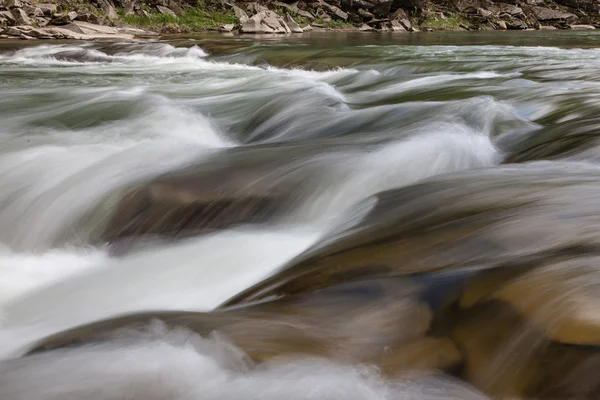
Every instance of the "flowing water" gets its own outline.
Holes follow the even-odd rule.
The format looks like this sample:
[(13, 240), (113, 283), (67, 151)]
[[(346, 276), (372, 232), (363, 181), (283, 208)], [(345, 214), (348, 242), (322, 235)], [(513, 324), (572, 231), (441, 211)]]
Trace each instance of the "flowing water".
[[(497, 166), (526, 141), (549, 130), (559, 137), (576, 129), (600, 129), (600, 48), (594, 48), (600, 35), (587, 32), (389, 35), (363, 34), (317, 34), (283, 38), (198, 37), (128, 43), (0, 43), (0, 359), (17, 358), (28, 344), (51, 333), (94, 320), (133, 311), (158, 310), (210, 311), (241, 291), (257, 283), (314, 244), (324, 241), (330, 230), (358, 222), (363, 214), (352, 207), (380, 191), (403, 187), (433, 176)], [(244, 355), (215, 338), (180, 339), (176, 333), (167, 333), (160, 339), (122, 349), (118, 343), (57, 359), (51, 353), (34, 365), (0, 367), (1, 382), (23, 382), (0, 392), (2, 400), (39, 399), (78, 399), (90, 390), (105, 390), (102, 399), (231, 399), (250, 398), (411, 399), (484, 399), (473, 388), (437, 377), (418, 382), (386, 380), (365, 365), (342, 365), (324, 360), (296, 360), (249, 371)], [(162, 242), (117, 254), (98, 236), (114, 211), (116, 199), (128, 188), (168, 172), (194, 166), (209, 170), (214, 165), (250, 165), (263, 157), (273, 159), (249, 179), (293, 184), (293, 198), (276, 217), (260, 224), (238, 225), (173, 242)], [(143, 394), (135, 391), (135, 383), (153, 379)], [(574, 155), (577, 162), (592, 162), (596, 151), (590, 155)], [(72, 379), (54, 384), (56, 377), (73, 374)]]

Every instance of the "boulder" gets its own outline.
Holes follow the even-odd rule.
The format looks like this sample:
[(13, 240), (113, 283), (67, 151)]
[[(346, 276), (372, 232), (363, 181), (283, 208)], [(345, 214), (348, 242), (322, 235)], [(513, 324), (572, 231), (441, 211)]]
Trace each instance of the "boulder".
[(175, 17), (176, 17), (176, 13), (172, 10), (170, 8), (159, 5), (158, 4), (157, 9), (158, 11), (163, 14), (168, 15)]
[(246, 8), (251, 15), (254, 15), (263, 12), (269, 11), (270, 10), (266, 7), (258, 3), (254, 2), (253, 3), (249, 3)]
[(303, 30), (295, 20), (288, 14), (285, 17), (285, 22), (289, 28), (292, 33), (303, 33)]
[(16, 24), (21, 25), (31, 25), (33, 22), (21, 8), (14, 8), (10, 10), (14, 18)]
[(391, 31), (398, 32), (407, 32), (406, 28), (403, 26), (401, 22), (397, 20), (394, 20), (390, 22), (389, 27)]
[(241, 25), (243, 25), (247, 22), (249, 18), (245, 11), (240, 8), (236, 6), (233, 6), (233, 10), (235, 15), (238, 19)]
[(505, 21), (501, 20), (495, 22), (496, 28), (496, 29), (503, 30), (507, 30), (508, 28), (508, 27)]
[(539, 30), (557, 30), (557, 28), (553, 26), (540, 25), (539, 28)]
[(272, 6), (280, 8), (287, 10), (293, 15), (297, 15), (301, 16), (305, 18), (309, 21), (313, 21), (316, 17), (308, 11), (299, 8), (297, 3), (288, 4), (276, 1), (271, 3)]
[(119, 17), (114, 4), (113, 4), (112, 0), (96, 0), (99, 5), (103, 9), (105, 17), (109, 19), (109, 20), (118, 19)]
[(11, 10), (17, 8), (22, 8), (26, 5), (20, 0), (8, 0), (6, 4), (7, 4), (7, 8)]
[(394, 0), (373, 0), (374, 4), (374, 6), (371, 11), (375, 16), (377, 18), (387, 18), (390, 14), (391, 8), (393, 1)]
[(17, 27), (9, 27), (3, 32), (6, 34), (10, 36), (21, 36), (22, 32), (22, 30)]
[(51, 24), (56, 25), (64, 25), (69, 24), (77, 17), (77, 13), (73, 11), (73, 12), (66, 13), (54, 14), (52, 19), (50, 20)]
[(507, 21), (505, 21), (508, 29), (517, 30), (525, 30), (529, 28), (528, 24), (524, 21), (520, 19), (519, 19), (514, 18)]
[(27, 14), (28, 16), (33, 17), (42, 17), (44, 14), (40, 7), (32, 7), (28, 6), (30, 7), (25, 7), (24, 10)]
[(91, 35), (101, 34), (108, 35), (115, 35), (120, 33), (119, 29), (108, 26), (93, 24), (88, 22), (80, 21), (73, 21), (73, 23), (69, 25), (74, 31), (77, 27), (76, 31), (86, 34)]
[[(125, 334), (124, 329), (146, 330), (148, 324), (158, 320), (170, 328), (186, 328), (205, 337), (215, 331), (244, 351), (254, 362), (262, 362), (277, 357), (299, 355), (319, 356), (345, 362), (356, 362), (365, 361), (385, 364), (390, 373), (398, 374), (410, 367), (406, 362), (420, 354), (430, 358), (421, 364), (423, 368), (433, 369), (450, 364), (455, 356), (451, 344), (442, 339), (428, 338), (426, 334), (432, 323), (432, 311), (417, 298), (420, 292), (417, 286), (408, 284), (402, 280), (370, 280), (335, 286), (323, 290), (271, 301), (246, 307), (205, 313), (193, 312), (163, 311), (133, 314), (96, 322), (64, 331), (46, 338), (31, 346), (29, 356), (35, 353), (96, 342), (114, 340), (114, 334)], [(411, 343), (414, 349), (411, 354), (402, 354)], [(432, 353), (435, 349), (443, 353), (434, 358)]]
[(39, 39), (53, 39), (54, 37), (54, 35), (53, 35), (47, 31), (40, 29), (34, 29), (29, 32), (29, 34), (32, 36)]
[(89, 13), (85, 13), (77, 16), (76, 19), (78, 21), (85, 22), (97, 25), (99, 25), (101, 21), (100, 20), (95, 14)]
[(544, 7), (535, 6), (531, 7), (531, 11), (537, 20), (542, 21), (547, 21), (554, 20), (558, 21), (576, 18), (574, 14), (558, 10), (548, 8)]
[(16, 25), (17, 23), (16, 19), (10, 11), (0, 11), (0, 24), (2, 24), (10, 26)]
[(303, 32), (311, 32), (315, 30), (313, 28), (310, 24), (304, 27), (302, 27)]

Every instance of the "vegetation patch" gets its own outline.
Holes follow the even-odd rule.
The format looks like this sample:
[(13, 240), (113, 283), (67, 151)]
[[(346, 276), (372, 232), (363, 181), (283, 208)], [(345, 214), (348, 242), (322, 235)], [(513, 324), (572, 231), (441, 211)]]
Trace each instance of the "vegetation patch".
[(469, 26), (470, 24), (468, 20), (462, 16), (453, 15), (445, 18), (433, 17), (426, 18), (420, 25), (420, 29), (428, 29), (426, 28), (437, 30), (457, 30), (461, 29), (461, 25), (464, 26)]
[(239, 21), (233, 12), (228, 10), (210, 11), (198, 8), (192, 8), (185, 10), (182, 14), (175, 16), (154, 12), (147, 12), (145, 16), (139, 15), (121, 15), (122, 21), (132, 25), (146, 28), (153, 31), (178, 33), (204, 31), (210, 29), (217, 29), (223, 25), (230, 24), (238, 24)]

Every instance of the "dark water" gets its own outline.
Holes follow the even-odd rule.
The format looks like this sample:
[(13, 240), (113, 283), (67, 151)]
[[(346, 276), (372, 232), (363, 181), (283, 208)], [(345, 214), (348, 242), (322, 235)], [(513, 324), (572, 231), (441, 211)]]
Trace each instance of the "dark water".
[[(66, 353), (54, 352), (0, 363), (0, 399), (190, 399), (289, 398), (373, 399), (598, 398), (593, 376), (599, 335), (596, 258), (600, 235), (596, 203), (600, 178), (596, 133), (600, 128), (600, 35), (592, 32), (411, 33), (407, 34), (322, 33), (285, 37), (173, 37), (153, 42), (115, 43), (0, 42), (0, 317), (0, 356), (7, 359), (19, 357), (32, 343), (52, 333), (123, 313), (162, 310), (208, 312), (275, 273), (274, 278), (237, 297), (238, 301), (306, 293), (350, 281), (374, 278), (396, 279), (422, 274), (399, 289), (334, 291), (341, 300), (328, 305), (320, 297), (300, 306), (330, 310), (294, 321), (306, 343), (282, 328), (299, 309), (275, 304), (264, 313), (283, 359), (255, 366), (261, 348), (248, 344), (265, 339), (254, 313), (229, 326), (209, 312), (199, 335), (153, 327), (154, 336), (134, 343), (117, 341)], [(403, 367), (374, 357), (385, 348), (395, 354), (417, 354)], [(230, 337), (206, 337), (207, 326), (220, 326)], [(293, 353), (305, 345), (312, 359)], [(412, 321), (415, 309), (428, 318)], [(494, 272), (473, 278), (473, 270)], [(400, 300), (389, 293), (407, 293)]]

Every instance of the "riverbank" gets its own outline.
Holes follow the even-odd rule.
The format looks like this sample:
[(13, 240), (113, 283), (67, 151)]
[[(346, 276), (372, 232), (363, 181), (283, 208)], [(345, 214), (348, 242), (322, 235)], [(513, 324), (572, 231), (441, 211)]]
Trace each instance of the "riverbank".
[(441, 1), (425, 2), (418, 0), (328, 0), (285, 2), (276, 1), (256, 2), (228, 2), (224, 0), (209, 0), (191, 5), (177, 0), (153, 0), (147, 3), (136, 0), (101, 0), (85, 1), (57, 0), (51, 3), (42, 3), (35, 0), (0, 0), (0, 38), (45, 39), (78, 39), (129, 38), (171, 33), (185, 33), (214, 31), (251, 34), (285, 34), (319, 30), (363, 31), (368, 32), (408, 32), (442, 30), (498, 30), (557, 29), (592, 30), (600, 27), (600, 10), (597, 3), (590, 1), (559, 0), (529, 0), (523, 3), (512, 4), (487, 0), (461, 0), (450, 4)]

